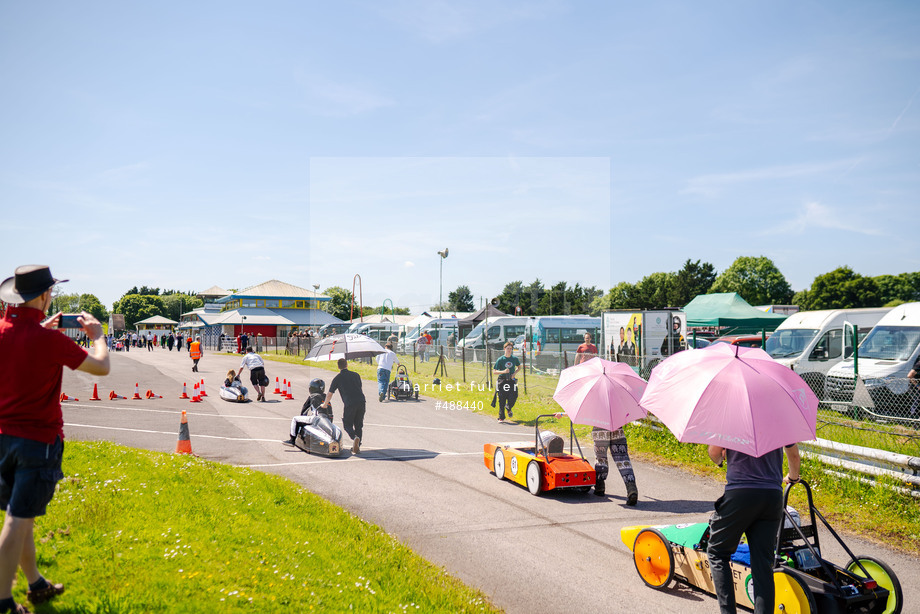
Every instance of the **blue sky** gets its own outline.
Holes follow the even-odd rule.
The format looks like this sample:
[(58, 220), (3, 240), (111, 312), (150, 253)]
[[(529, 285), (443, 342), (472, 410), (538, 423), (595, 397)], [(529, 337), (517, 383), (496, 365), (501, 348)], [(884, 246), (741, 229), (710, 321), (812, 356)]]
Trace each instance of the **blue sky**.
[(360, 273), (364, 302), (377, 305), (386, 297), (416, 313), (439, 299), (439, 249), (451, 249), (443, 269), (443, 294), (465, 283), (477, 298), (496, 295), (509, 280), (580, 283), (605, 288), (659, 271), (677, 271), (687, 258), (711, 262), (721, 272), (739, 255), (771, 257), (796, 291), (808, 287), (815, 276), (846, 264), (865, 276), (920, 270), (916, 222), (920, 209), (920, 5), (913, 2), (404, 2), (0, 2), (0, 202), (5, 220), (0, 277), (24, 263), (48, 263), (69, 292), (93, 292), (108, 306), (134, 284), (200, 290), (213, 285), (241, 288), (275, 278), (305, 287), (350, 286)]

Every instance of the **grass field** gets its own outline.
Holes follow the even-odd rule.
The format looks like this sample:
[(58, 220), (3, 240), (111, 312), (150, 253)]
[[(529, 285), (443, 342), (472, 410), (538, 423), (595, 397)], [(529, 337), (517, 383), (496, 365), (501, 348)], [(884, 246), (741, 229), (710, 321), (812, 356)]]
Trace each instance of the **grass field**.
[[(68, 442), (65, 454), (65, 475), (47, 515), (36, 519), (39, 567), (50, 580), (66, 583), (67, 591), (51, 603), (36, 607), (34, 611), (85, 614), (256, 612), (496, 612), (484, 595), (469, 588), (415, 554), (379, 528), (365, 522), (283, 478), (206, 461), (190, 456), (147, 452), (104, 442)], [(13, 596), (23, 603), (26, 583), (21, 573)]]

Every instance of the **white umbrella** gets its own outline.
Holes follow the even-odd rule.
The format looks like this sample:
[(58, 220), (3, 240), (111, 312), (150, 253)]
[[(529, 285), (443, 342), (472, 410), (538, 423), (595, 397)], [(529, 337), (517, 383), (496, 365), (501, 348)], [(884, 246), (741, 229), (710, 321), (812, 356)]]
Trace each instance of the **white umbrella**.
[(376, 356), (387, 351), (378, 342), (365, 335), (346, 333), (327, 337), (318, 342), (311, 350), (304, 360), (327, 361), (337, 360), (341, 358), (350, 359)]

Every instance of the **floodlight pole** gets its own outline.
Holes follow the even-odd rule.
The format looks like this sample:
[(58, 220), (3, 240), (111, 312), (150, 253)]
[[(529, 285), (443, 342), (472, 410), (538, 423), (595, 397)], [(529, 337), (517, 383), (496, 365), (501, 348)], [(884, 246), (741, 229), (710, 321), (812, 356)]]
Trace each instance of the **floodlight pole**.
[(442, 308), (443, 300), (442, 296), (443, 276), (443, 263), (444, 259), (448, 256), (448, 247), (443, 250), (437, 252), (440, 257), (439, 292), (439, 318), (443, 318)]

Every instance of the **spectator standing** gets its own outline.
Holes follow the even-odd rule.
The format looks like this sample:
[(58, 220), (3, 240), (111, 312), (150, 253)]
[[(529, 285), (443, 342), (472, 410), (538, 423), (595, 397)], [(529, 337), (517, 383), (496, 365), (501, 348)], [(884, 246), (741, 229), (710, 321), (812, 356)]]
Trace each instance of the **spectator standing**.
[(27, 597), (34, 604), (41, 604), (64, 592), (64, 586), (47, 581), (38, 570), (34, 532), (34, 518), (45, 514), (54, 493), (56, 484), (63, 476), (61, 465), (64, 433), (60, 400), (63, 366), (95, 375), (108, 375), (110, 368), (108, 350), (100, 322), (84, 311), (77, 319), (94, 345), (89, 353), (55, 329), (61, 317), (60, 312), (43, 322), (44, 314), (50, 306), (53, 286), (67, 280), (55, 280), (47, 266), (30, 265), (17, 268), (14, 275), (0, 283), (0, 300), (16, 305), (8, 307), (0, 325), (0, 496), (0, 506), (6, 513), (0, 540), (0, 612), (28, 612), (13, 600), (12, 589), (17, 567), (21, 567), (29, 584)]
[(331, 383), (324, 402), (321, 407), (325, 409), (330, 408), (330, 403), (335, 391), (339, 391), (343, 404), (343, 426), (345, 431), (353, 440), (352, 454), (359, 454), (363, 430), (363, 423), (366, 410), (366, 400), (363, 393), (361, 379), (358, 374), (347, 369), (347, 359), (341, 358), (336, 363), (341, 372), (335, 376)]
[[(713, 580), (721, 614), (735, 614), (736, 608), (734, 584), (730, 560), (740, 541), (742, 534), (746, 535), (750, 551), (755, 614), (768, 614), (774, 612), (775, 590), (773, 575), (774, 542), (783, 518), (783, 498), (782, 483), (794, 483), (799, 481), (801, 459), (797, 443), (756, 457), (712, 445), (707, 448), (711, 459), (720, 466), (727, 461), (727, 482), (724, 493), (715, 503), (715, 511), (710, 520), (710, 537), (707, 550)], [(789, 470), (784, 479), (782, 472), (784, 450), (788, 460)]]
[(167, 344), (169, 351), (172, 351), (175, 343), (176, 338), (172, 332), (170, 332), (168, 337), (167, 340)]
[(400, 364), (397, 356), (393, 350), (393, 346), (391, 342), (387, 342), (385, 348), (385, 352), (376, 356), (378, 367), (377, 372), (379, 401), (383, 402), (386, 396), (392, 370), (394, 365)]
[(428, 346), (428, 341), (427, 337), (422, 333), (417, 340), (417, 349), (421, 362), (427, 362)]
[(584, 338), (584, 343), (578, 346), (574, 364), (577, 365), (594, 357), (598, 356), (598, 349), (596, 345), (592, 343), (592, 335), (589, 333), (585, 333)]

